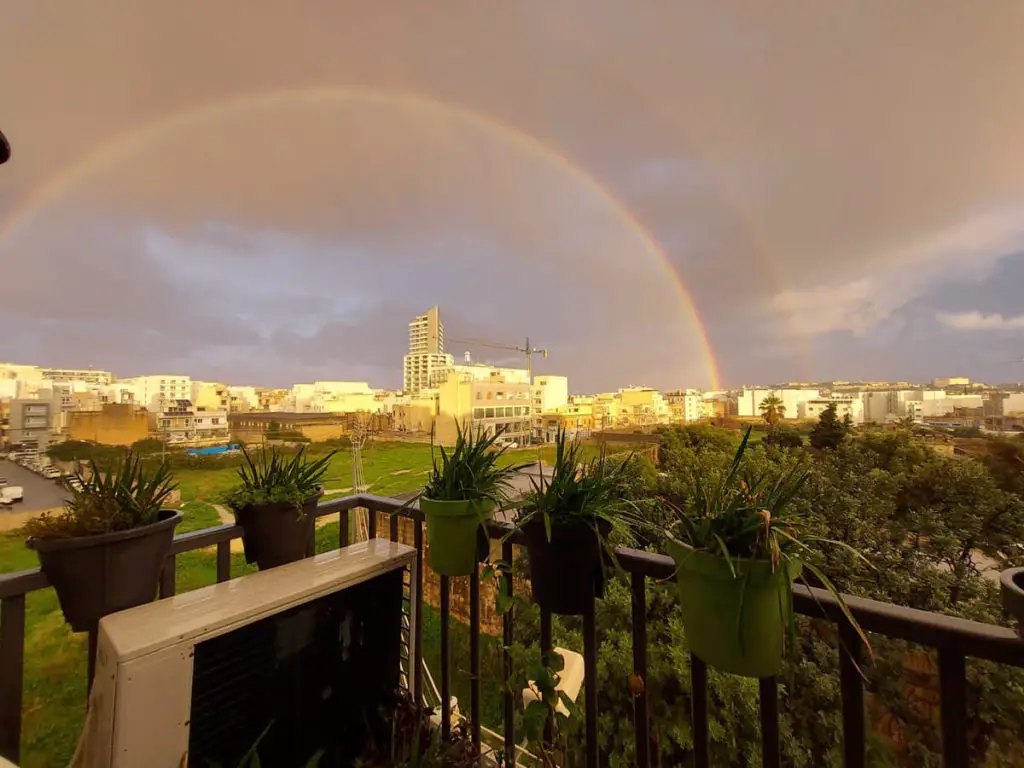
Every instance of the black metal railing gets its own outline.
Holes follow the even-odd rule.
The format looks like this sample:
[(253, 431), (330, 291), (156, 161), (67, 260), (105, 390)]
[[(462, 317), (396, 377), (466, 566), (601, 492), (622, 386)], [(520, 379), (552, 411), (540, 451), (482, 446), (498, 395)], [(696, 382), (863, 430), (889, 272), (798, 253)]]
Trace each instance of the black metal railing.
[[(1024, 644), (1011, 629), (849, 596), (845, 602), (865, 631), (915, 643), (938, 652), (942, 744), (945, 765), (954, 768), (968, 765), (966, 659), (970, 657), (1024, 668)], [(46, 578), (36, 569), (0, 576), (0, 755), (17, 763), (20, 756), (26, 594), (47, 587)], [(866, 719), (863, 681), (859, 670), (861, 644), (834, 597), (825, 591), (796, 585), (793, 592), (796, 612), (837, 625), (845, 767), (856, 768), (866, 765)], [(411, 519), (420, 580), (408, 586), (420, 604), (423, 588), (424, 538), (422, 516), (417, 507), (394, 499), (363, 494), (325, 502), (319, 506), (317, 516), (339, 515), (339, 546), (349, 545), (349, 520), (352, 509), (368, 508), (368, 536), (377, 536), (377, 512), (389, 515), (388, 536), (395, 542), (399, 537), (399, 516)], [(674, 562), (666, 556), (621, 547), (616, 554), (630, 578), (634, 674), (647, 680), (646, 580), (666, 580), (674, 574)], [(216, 547), (218, 583), (230, 579), (230, 542), (242, 535), (239, 526), (225, 525), (177, 536), (159, 585), (161, 598), (175, 594), (175, 556), (193, 550)], [(598, 733), (597, 641), (593, 607), (583, 617), (587, 766), (599, 766)], [(691, 657), (692, 718), (695, 767), (709, 766), (708, 690), (707, 666), (696, 657)], [(474, 743), (480, 744), (480, 574), (470, 577), (470, 716)], [(762, 759), (766, 767), (780, 766), (778, 681), (766, 677), (759, 683)], [(451, 716), (450, 579), (440, 577), (441, 729), (449, 731)], [(650, 768), (650, 717), (646, 690), (636, 696), (635, 738), (637, 766)], [(509, 758), (517, 755), (513, 693), (507, 684), (504, 693), (504, 752)], [(422, 660), (422, 611), (414, 611), (406, 644), (406, 659)], [(507, 612), (502, 618), (504, 679), (512, 677), (513, 616)], [(491, 538), (502, 539), (502, 558), (511, 563), (513, 543), (520, 543), (508, 523), (490, 523)], [(540, 650), (551, 651), (551, 615), (540, 611)], [(422, 692), (422, 662), (405, 670), (415, 691)], [(513, 586), (511, 574), (504, 575), (509, 594)], [(90, 641), (90, 655), (96, 642), (93, 635)]]

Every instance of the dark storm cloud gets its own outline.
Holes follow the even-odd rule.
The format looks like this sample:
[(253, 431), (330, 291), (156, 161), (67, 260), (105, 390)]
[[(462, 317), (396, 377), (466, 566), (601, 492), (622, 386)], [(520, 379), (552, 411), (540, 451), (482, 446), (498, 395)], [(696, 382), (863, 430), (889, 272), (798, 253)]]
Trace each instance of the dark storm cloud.
[[(203, 104), (280, 90), (345, 85), (418, 94), (463, 106), (533, 136), (597, 178), (656, 237), (689, 287), (730, 382), (827, 375), (932, 376), (955, 365), (961, 331), (935, 318), (939, 311), (1015, 317), (986, 278), (1009, 263), (1022, 244), (1024, 97), (1024, 5), (864, 2), (579, 3), (245, 2), (141, 4), (110, 0), (84, 5), (38, 0), (14, 5), (0, 29), (0, 113), (16, 154), (0, 174), (0, 261), (4, 283), (32, 286), (4, 295), (0, 357), (73, 364), (82, 359), (129, 373), (175, 366), (199, 376), (281, 382), (313, 377), (364, 377), (395, 384), (409, 316), (440, 302), (453, 334), (516, 341), (527, 334), (558, 351), (546, 364), (582, 390), (645, 382), (669, 387), (708, 383), (696, 332), (665, 272), (594, 189), (501, 130), (482, 129), (446, 113), (392, 104), (286, 102), (185, 123), (133, 145), (145, 126)], [(972, 305), (914, 310), (944, 285), (971, 285)], [(69, 185), (59, 181), (102, 146), (107, 149)], [(34, 200), (45, 205), (16, 228), (9, 224)], [(913, 321), (914, 334), (891, 331)]]

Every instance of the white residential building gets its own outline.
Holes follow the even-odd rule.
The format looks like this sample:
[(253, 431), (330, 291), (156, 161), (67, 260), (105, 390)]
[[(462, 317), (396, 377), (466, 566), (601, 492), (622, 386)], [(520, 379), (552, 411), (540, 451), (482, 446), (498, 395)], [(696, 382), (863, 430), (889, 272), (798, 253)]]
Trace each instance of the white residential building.
[(670, 410), (671, 418), (674, 422), (690, 423), (699, 421), (706, 416), (705, 399), (704, 393), (693, 389), (667, 391), (664, 396)]
[(836, 405), (836, 413), (839, 420), (844, 420), (848, 415), (854, 424), (861, 424), (864, 420), (863, 402), (859, 394), (855, 394), (813, 399), (800, 402), (799, 418), (816, 420), (820, 418), (821, 414), (832, 405)]
[(1011, 393), (1003, 400), (1002, 407), (1002, 413), (1005, 415), (1024, 415), (1024, 393)]
[(760, 405), (766, 398), (773, 396), (781, 399), (784, 409), (783, 418), (790, 419), (800, 418), (802, 404), (810, 401), (820, 399), (821, 395), (819, 389), (803, 388), (779, 388), (775, 389), (755, 388), (744, 388), (738, 396), (737, 401), (737, 413), (738, 417), (755, 418), (761, 416)]
[(114, 397), (110, 401), (122, 403), (132, 402), (152, 412), (162, 412), (172, 403), (179, 400), (192, 401), (192, 379), (188, 376), (165, 374), (137, 376), (121, 380), (112, 385)]
[(439, 308), (435, 305), (425, 313), (413, 319), (409, 324), (409, 351), (403, 360), (403, 392), (407, 395), (415, 395), (432, 386), (432, 380), (436, 378), (436, 372), (453, 364), (452, 356), (444, 353), (444, 327), (440, 317)]
[(377, 396), (377, 391), (371, 388), (367, 382), (329, 381), (317, 381), (310, 384), (298, 384), (293, 386), (286, 404), (286, 410), (297, 413), (334, 413), (377, 412), (384, 410), (385, 401)]

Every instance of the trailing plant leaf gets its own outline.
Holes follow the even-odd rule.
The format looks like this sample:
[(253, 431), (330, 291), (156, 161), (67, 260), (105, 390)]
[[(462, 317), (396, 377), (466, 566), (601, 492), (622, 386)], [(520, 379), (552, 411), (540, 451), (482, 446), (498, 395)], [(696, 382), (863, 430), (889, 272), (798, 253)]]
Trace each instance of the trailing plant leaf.
[(37, 539), (81, 537), (130, 530), (157, 522), (164, 502), (177, 486), (166, 464), (159, 464), (152, 468), (142, 463), (138, 454), (128, 451), (119, 465), (111, 465), (102, 471), (91, 458), (87, 474), (80, 466), (75, 473), (76, 483), (70, 483), (71, 498), (66, 501), (63, 509), (56, 513), (47, 512), (26, 523), (25, 530), (30, 538)]

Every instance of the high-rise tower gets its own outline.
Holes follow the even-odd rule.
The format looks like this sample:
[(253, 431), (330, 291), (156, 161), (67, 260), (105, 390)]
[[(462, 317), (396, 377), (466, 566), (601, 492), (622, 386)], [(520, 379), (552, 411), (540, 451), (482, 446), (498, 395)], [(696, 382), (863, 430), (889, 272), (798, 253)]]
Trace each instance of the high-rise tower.
[(444, 352), (444, 329), (438, 306), (434, 306), (421, 315), (413, 319), (409, 324), (409, 353), (404, 357), (403, 374), (403, 392), (408, 395), (417, 395), (422, 390), (429, 387), (432, 373), (440, 368), (449, 367), (453, 364), (452, 357)]

